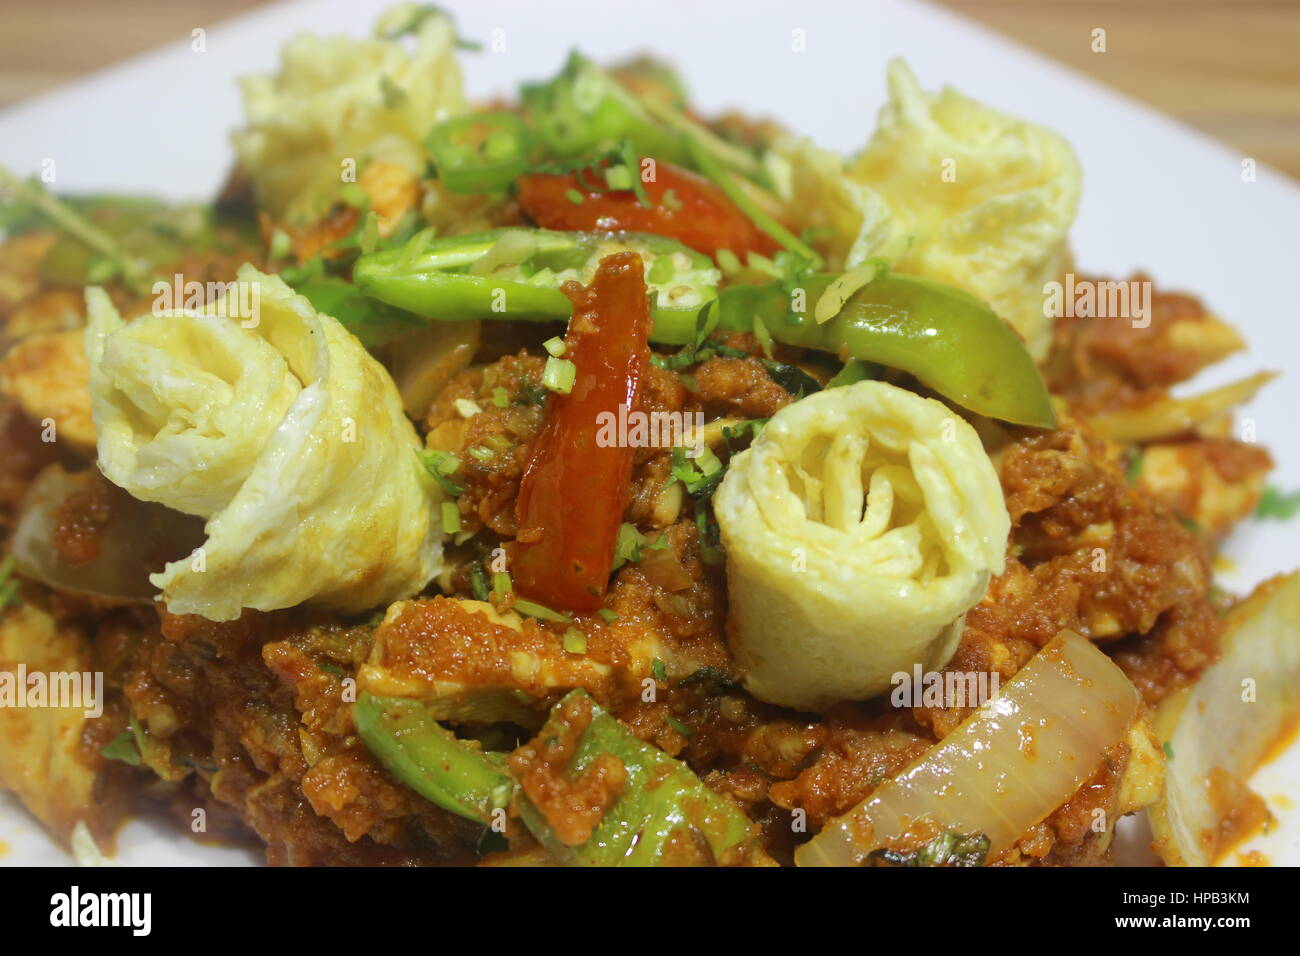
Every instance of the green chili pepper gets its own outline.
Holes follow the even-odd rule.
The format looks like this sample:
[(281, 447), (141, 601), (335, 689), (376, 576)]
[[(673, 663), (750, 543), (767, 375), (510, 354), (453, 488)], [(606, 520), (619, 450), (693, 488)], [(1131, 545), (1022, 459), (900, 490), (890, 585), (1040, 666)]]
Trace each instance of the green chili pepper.
[[(604, 242), (617, 241), (641, 247), (653, 257), (687, 256), (693, 271), (712, 275), (712, 264), (706, 257), (667, 237), (637, 234), (614, 235), (515, 228), (430, 240), (418, 235), (405, 247), (382, 250), (362, 257), (354, 265), (353, 280), (364, 295), (415, 314), (439, 320), (504, 319), (539, 321), (566, 321), (571, 313), (571, 303), (559, 290), (561, 273), (567, 270), (582, 271)], [(656, 306), (651, 310), (657, 324), (667, 330), (659, 340), (679, 344), (691, 342), (700, 305), (681, 309)], [(527, 238), (518, 263), (508, 259), (500, 265), (522, 267), (507, 278), (502, 273), (478, 274), (472, 272), (495, 254), (493, 250), (517, 236)], [(714, 285), (701, 281), (693, 284), (701, 301), (709, 301), (717, 294)], [(690, 285), (688, 276), (672, 273), (672, 285)]]
[(522, 99), (529, 110), (539, 138), (551, 153), (563, 159), (595, 152), (620, 140), (629, 141), (638, 157), (652, 157), (658, 161), (682, 164), (689, 161), (685, 138), (653, 121), (636, 98), (594, 63), (573, 51), (560, 74), (548, 82), (524, 86), (521, 91)]
[(427, 323), (416, 316), (361, 294), (355, 285), (341, 278), (317, 275), (295, 286), (295, 291), (304, 296), (317, 311), (335, 318), (359, 339), (363, 346), (371, 348), (384, 344), (409, 332), (427, 327)]
[(458, 738), (432, 718), (419, 700), (378, 697), (362, 692), (355, 703), (353, 713), (358, 732), (369, 750), (387, 770), (426, 799), (465, 818), (489, 824), (493, 810), (508, 805), (513, 785), (504, 768), (501, 756), (493, 752), (485, 752)]
[(530, 132), (516, 115), (505, 112), (486, 112), (453, 118), (437, 124), (430, 130), (426, 138), (426, 147), (441, 181), (450, 192), (466, 194), (496, 192), (505, 188), (527, 169), (532, 139)]
[[(978, 413), (1017, 424), (1054, 427), (1050, 397), (1033, 360), (1017, 336), (988, 306), (961, 290), (916, 276), (885, 272), (855, 291), (828, 322), (814, 322), (816, 303), (838, 276), (817, 273), (761, 285), (733, 285), (716, 294), (710, 287), (698, 290), (707, 307), (686, 309), (653, 308), (652, 340), (661, 344), (699, 345), (702, 313), (704, 330), (754, 331), (756, 319), (774, 341), (905, 371), (954, 403)], [(609, 236), (539, 230), (513, 230), (530, 234), (535, 245), (526, 262), (535, 270), (531, 282), (507, 280), (499, 275), (473, 275), (466, 271), (485, 258), (508, 230), (435, 240), (361, 257), (352, 276), (363, 293), (409, 312), (441, 320), (493, 318), (553, 321), (567, 319), (572, 309), (554, 281), (539, 283), (545, 269), (579, 268)], [(685, 249), (665, 237), (629, 235), (618, 238), (642, 242), (656, 256)]]
[[(754, 827), (742, 811), (703, 784), (691, 769), (650, 744), (644, 743), (593, 701), (591, 722), (583, 729), (565, 770), (570, 777), (581, 774), (598, 755), (611, 754), (622, 762), (627, 775), (626, 784), (585, 843), (572, 847), (559, 841), (540, 811), (524, 797), (518, 803), (521, 819), (552, 856), (571, 866), (658, 866), (691, 863), (747, 863), (754, 838)], [(565, 718), (566, 702), (587, 696), (584, 690), (574, 690), (555, 707), (536, 739), (562, 738), (574, 731)]]
[(864, 361), (860, 359), (851, 358), (844, 365), (826, 384), (826, 388), (832, 388), (852, 384), (863, 380), (880, 378), (884, 371), (883, 367), (877, 363)]

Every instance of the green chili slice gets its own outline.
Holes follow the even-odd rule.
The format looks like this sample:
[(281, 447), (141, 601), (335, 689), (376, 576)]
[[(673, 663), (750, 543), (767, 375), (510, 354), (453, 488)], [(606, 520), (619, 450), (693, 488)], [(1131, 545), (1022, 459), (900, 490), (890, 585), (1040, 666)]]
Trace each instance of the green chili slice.
[(486, 112), (457, 117), (436, 124), (426, 136), (426, 149), (444, 186), (451, 192), (466, 194), (499, 192), (505, 188), (527, 169), (532, 139), (529, 130), (516, 115), (505, 112)]

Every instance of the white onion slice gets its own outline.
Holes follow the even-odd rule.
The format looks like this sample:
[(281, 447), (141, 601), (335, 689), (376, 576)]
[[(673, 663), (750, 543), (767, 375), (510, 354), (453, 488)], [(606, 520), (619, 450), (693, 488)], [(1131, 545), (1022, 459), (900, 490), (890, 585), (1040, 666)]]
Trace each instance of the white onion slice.
[(98, 557), (76, 566), (64, 561), (53, 545), (54, 511), (71, 495), (88, 490), (96, 477), (92, 471), (69, 473), (56, 463), (42, 470), (30, 486), (20, 507), (10, 546), (18, 573), (52, 587), (115, 602), (151, 602), (159, 591), (149, 582), (149, 574), (165, 561), (186, 555), (204, 541), (202, 520), (172, 510), (161, 505), (139, 501), (109, 484), (110, 518), (102, 531)]
[(901, 837), (914, 823), (925, 822), (964, 834), (982, 834), (990, 840), (988, 859), (996, 857), (1068, 799), (1097, 768), (1106, 750), (1122, 738), (1136, 715), (1138, 693), (1118, 667), (1092, 643), (1072, 632), (1063, 631), (1021, 669), (996, 698), (973, 713), (964, 723), (896, 777), (884, 782), (866, 799), (795, 852), (799, 866), (859, 866), (873, 850)]
[(1165, 795), (1149, 812), (1155, 842), (1152, 848), (1170, 865), (1211, 866), (1222, 849), (1219, 831), (1221, 821), (1210, 786), (1212, 771), (1224, 771), (1241, 782), (1248, 779), (1300, 710), (1300, 571), (1262, 583), (1250, 597), (1231, 610), (1217, 661), (1204, 671), (1194, 685), (1168, 696), (1157, 711), (1152, 727), (1173, 756), (1167, 763)]
[(1257, 391), (1278, 375), (1272, 372), (1260, 372), (1246, 378), (1200, 394), (1183, 398), (1168, 396), (1139, 407), (1122, 409), (1089, 417), (1087, 422), (1092, 431), (1099, 436), (1120, 443), (1148, 442), (1172, 437), (1192, 430), (1251, 400)]

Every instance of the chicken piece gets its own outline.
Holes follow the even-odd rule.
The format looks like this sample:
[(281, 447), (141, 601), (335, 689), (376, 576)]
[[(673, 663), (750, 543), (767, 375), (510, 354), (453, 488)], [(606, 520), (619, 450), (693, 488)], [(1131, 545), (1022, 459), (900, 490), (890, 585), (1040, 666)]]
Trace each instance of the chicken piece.
[(1182, 518), (1190, 520), (1212, 540), (1219, 540), (1239, 521), (1251, 514), (1257, 505), (1273, 463), (1268, 451), (1261, 447), (1232, 441), (1190, 441), (1181, 443), (1154, 444), (1143, 447), (1138, 464), (1136, 487), (1161, 502)]
[(58, 239), (58, 234), (54, 232), (32, 232), (20, 235), (0, 244), (0, 321), (7, 321), (10, 314), (17, 306), (36, 294), (41, 284), (40, 263), (46, 254)]
[[(99, 753), (93, 730), (105, 703), (102, 673), (97, 684), (86, 638), (76, 627), (64, 625), (31, 599), (0, 612), (0, 730), (0, 787), (14, 792), (33, 815), (57, 838), (67, 844), (76, 823), (84, 821), (102, 848), (109, 849), (124, 806), (123, 794), (104, 773), (107, 762)], [(33, 678), (42, 677), (50, 694), (45, 705), (36, 705), (30, 696), (34, 691)], [(51, 706), (56, 687), (63, 706)], [(18, 706), (19, 696), (28, 705)], [(25, 673), (26, 683), (18, 682)]]
[[(1156, 291), (1152, 293), (1147, 324), (1119, 318), (1060, 318), (1055, 326), (1053, 348), (1044, 368), (1051, 392), (1067, 397), (1077, 412), (1089, 414), (1146, 402), (1164, 393), (1168, 387), (1191, 378), (1196, 373), (1246, 346), (1233, 327), (1209, 313), (1197, 299), (1182, 294)], [(1149, 281), (1139, 274), (1135, 281)]]
[(559, 636), (531, 619), (523, 619), (512, 612), (500, 613), (485, 602), (441, 598), (393, 603), (375, 633), (370, 658), (357, 675), (359, 689), (377, 695), (424, 699), (435, 718), (487, 722), (506, 720), (532, 727), (543, 721), (548, 706), (564, 691), (581, 686), (599, 698), (608, 699), (612, 690), (611, 667), (589, 642), (586, 655), (565, 652)]
[(30, 419), (43, 424), (53, 421), (55, 441), (67, 443), (79, 452), (93, 455), (96, 443), (89, 388), (89, 368), (83, 344), (84, 334), (78, 330), (36, 334), (18, 343), (0, 361), (0, 394), (16, 399)]
[(10, 345), (36, 334), (68, 331), (83, 328), (85, 323), (85, 311), (83, 295), (78, 291), (60, 289), (46, 291), (34, 296), (15, 308), (4, 323), (0, 336), (0, 353)]

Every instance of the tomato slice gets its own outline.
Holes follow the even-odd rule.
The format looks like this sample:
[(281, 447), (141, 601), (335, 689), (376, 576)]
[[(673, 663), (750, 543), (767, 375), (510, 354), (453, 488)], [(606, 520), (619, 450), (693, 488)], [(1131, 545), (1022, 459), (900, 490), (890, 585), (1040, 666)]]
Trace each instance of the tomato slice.
[[(759, 229), (715, 184), (691, 172), (658, 161), (653, 182), (643, 182), (648, 204), (644, 206), (632, 190), (600, 191), (590, 188), (591, 183), (604, 183), (601, 169), (588, 169), (580, 180), (577, 174), (529, 174), (517, 180), (517, 199), (522, 209), (539, 227), (567, 231), (646, 232), (673, 238), (698, 251), (715, 257), (720, 250), (729, 249), (743, 261), (750, 251), (772, 256), (780, 249), (776, 242)], [(664, 202), (670, 190), (673, 197)]]
[(602, 605), (613, 561), (616, 538), (630, 495), (629, 482), (635, 450), (622, 444), (598, 444), (604, 412), (617, 416), (620, 404), (634, 410), (650, 355), (648, 340), (651, 324), (648, 293), (640, 257), (631, 251), (602, 258), (589, 287), (571, 281), (562, 288), (575, 307), (567, 329), (565, 358), (576, 365), (576, 379), (570, 394), (550, 394), (542, 426), (533, 442), (516, 501), (518, 532), (512, 562), (512, 576), (517, 592), (550, 607), (579, 612), (593, 612)]

